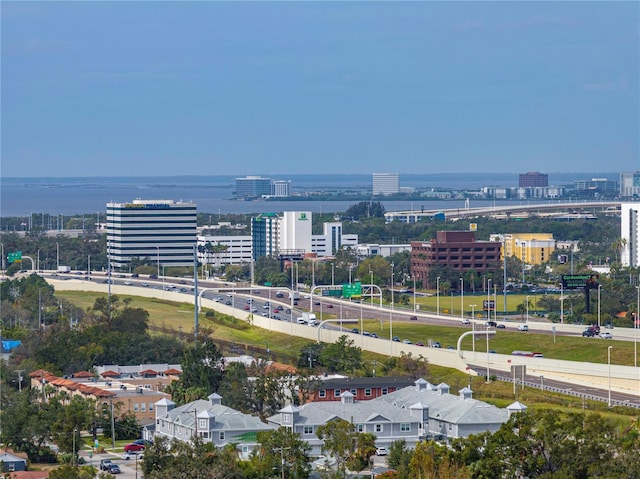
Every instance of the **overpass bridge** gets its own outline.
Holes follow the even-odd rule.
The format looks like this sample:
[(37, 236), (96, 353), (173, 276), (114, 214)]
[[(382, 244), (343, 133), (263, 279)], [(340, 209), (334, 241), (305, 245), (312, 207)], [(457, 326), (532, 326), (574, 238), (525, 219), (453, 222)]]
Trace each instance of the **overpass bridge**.
[(385, 223), (395, 222), (414, 223), (424, 220), (429, 220), (438, 215), (444, 214), (445, 219), (457, 219), (481, 216), (512, 217), (545, 216), (566, 217), (567, 219), (588, 218), (597, 213), (605, 213), (615, 215), (620, 213), (621, 201), (597, 201), (565, 202), (549, 200), (545, 202), (530, 202), (518, 204), (473, 208), (469, 207), (463, 208), (431, 210), (410, 210), (390, 212), (385, 212)]

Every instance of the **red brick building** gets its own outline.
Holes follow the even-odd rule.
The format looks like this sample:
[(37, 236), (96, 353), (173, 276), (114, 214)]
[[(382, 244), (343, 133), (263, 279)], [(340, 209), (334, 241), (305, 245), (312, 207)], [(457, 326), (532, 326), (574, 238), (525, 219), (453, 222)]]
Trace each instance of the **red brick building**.
[(334, 378), (323, 381), (315, 392), (311, 394), (309, 402), (328, 401), (341, 401), (340, 395), (345, 391), (350, 391), (354, 396), (354, 400), (359, 401), (363, 401), (373, 399), (390, 393), (408, 386), (414, 386), (415, 379), (400, 377), (355, 377), (353, 378)]
[(411, 241), (411, 271), (417, 281), (421, 281), (424, 286), (428, 288), (434, 287), (429, 280), (429, 274), (432, 269), (444, 270), (462, 273), (469, 271), (474, 271), (479, 274), (490, 271), (494, 271), (500, 267), (500, 258), (501, 242), (477, 241), (475, 231), (439, 231), (431, 242)]

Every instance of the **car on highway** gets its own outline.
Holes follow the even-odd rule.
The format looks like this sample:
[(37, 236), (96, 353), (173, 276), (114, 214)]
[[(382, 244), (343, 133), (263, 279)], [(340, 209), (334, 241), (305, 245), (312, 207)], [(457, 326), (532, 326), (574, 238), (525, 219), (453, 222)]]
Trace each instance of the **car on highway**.
[(503, 324), (501, 323), (497, 325), (496, 328), (499, 329), (506, 329), (506, 326)]
[(108, 471), (110, 465), (113, 464), (112, 460), (110, 459), (102, 459), (100, 462), (100, 463), (99, 467), (101, 471)]
[(335, 307), (332, 305), (332, 304), (329, 304), (328, 303), (327, 308), (331, 309)]
[(497, 322), (490, 320), (485, 322), (485, 326), (492, 327), (497, 327)]
[(371, 333), (371, 337), (374, 338), (378, 338), (378, 335), (375, 333)]
[(392, 341), (396, 342), (400, 342), (400, 340), (398, 336), (394, 336), (392, 339)]
[(133, 282), (129, 281), (124, 281), (124, 285), (125, 285), (129, 286), (133, 284)]
[(423, 347), (424, 345), (424, 343), (420, 341), (416, 343), (416, 346), (420, 346)]
[(225, 305), (232, 305), (232, 302), (229, 300), (228, 299), (225, 303)]
[(250, 311), (253, 313), (257, 313), (259, 311), (257, 307), (252, 307)]
[(113, 474), (119, 474), (121, 473), (121, 469), (120, 468), (117, 464), (113, 463), (111, 464), (110, 464), (107, 470), (108, 473)]
[(431, 347), (434, 348), (441, 348), (441, 343), (437, 341), (434, 341), (431, 343)]
[(524, 332), (528, 332), (529, 330), (529, 329), (528, 325), (524, 324), (522, 324), (517, 327), (518, 332), (519, 331)]
[(242, 308), (247, 311), (250, 310), (250, 306), (248, 305), (246, 305)]
[(359, 334), (359, 329), (357, 328), (352, 328), (351, 332), (355, 334)]
[(596, 336), (596, 334), (593, 330), (589, 329), (587, 329), (583, 331), (582, 334), (583, 337), (592, 337)]
[(612, 339), (612, 334), (609, 332), (601, 332), (599, 335), (600, 338), (603, 339)]
[(405, 339), (401, 342), (404, 344), (410, 345), (413, 344), (411, 340)]
[(414, 315), (413, 315), (408, 319), (416, 321), (418, 320), (418, 317)]
[(291, 313), (291, 309), (289, 308), (288, 307), (285, 311), (285, 313), (289, 314)]
[(149, 287), (149, 284), (145, 282), (144, 282), (140, 284), (142, 285), (140, 286), (145, 287)]
[(463, 318), (461, 322), (466, 325), (470, 324), (470, 320), (467, 318)]

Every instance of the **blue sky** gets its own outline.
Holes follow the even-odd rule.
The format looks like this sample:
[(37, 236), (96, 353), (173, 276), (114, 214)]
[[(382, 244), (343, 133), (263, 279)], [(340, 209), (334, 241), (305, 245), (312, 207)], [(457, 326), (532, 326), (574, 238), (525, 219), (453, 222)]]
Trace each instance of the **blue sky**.
[(558, 172), (634, 171), (640, 168), (639, 72), (640, 68), (639, 2), (39, 2), (1, 2), (2, 176), (113, 176), (322, 173)]

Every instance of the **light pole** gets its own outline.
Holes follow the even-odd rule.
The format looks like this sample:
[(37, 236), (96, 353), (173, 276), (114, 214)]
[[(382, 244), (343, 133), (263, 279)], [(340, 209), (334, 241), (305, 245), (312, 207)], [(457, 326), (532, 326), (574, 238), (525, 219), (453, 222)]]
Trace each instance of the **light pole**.
[(472, 312), (472, 317), (471, 321), (472, 325), (472, 332), (473, 330), (472, 337), (472, 350), (475, 356), (475, 310), (476, 304), (469, 305), (471, 306)]
[(560, 299), (561, 305), (561, 326), (563, 326), (564, 316), (564, 303), (563, 288), (563, 284), (562, 282), (560, 283), (561, 295)]
[(636, 312), (634, 316), (634, 333), (635, 331), (634, 340), (634, 367), (637, 367), (637, 350), (638, 328), (638, 324), (639, 320), (638, 315), (640, 311), (640, 286), (637, 286), (637, 307)]
[(156, 246), (157, 254), (157, 275), (159, 278), (160, 274), (160, 250), (159, 246)]
[(331, 285), (334, 286), (335, 281), (334, 264), (335, 263), (331, 263)]
[(529, 319), (529, 295), (527, 295), (526, 298), (526, 323), (528, 323)]
[(59, 269), (59, 244), (60, 243), (56, 242), (56, 269)]
[(4, 248), (4, 244), (2, 243), (0, 243), (0, 249), (1, 259), (0, 264), (0, 268), (3, 272), (5, 269), (5, 265)]
[(541, 389), (544, 393), (544, 376), (541, 375), (540, 377), (541, 383)]
[(416, 283), (415, 276), (413, 276), (413, 303), (414, 315), (416, 312)]
[(489, 354), (489, 327), (487, 324), (486, 331), (486, 344), (487, 364), (487, 371), (486, 382), (490, 382), (490, 371), (489, 362), (490, 358)]
[(440, 277), (437, 277), (437, 289), (436, 293), (437, 297), (437, 316), (441, 315), (440, 314), (440, 308), (439, 291), (439, 287)]
[(487, 283), (488, 287), (487, 288), (487, 319), (490, 320), (491, 312), (491, 307), (490, 303), (491, 299), (491, 280), (492, 279), (488, 278)]
[(395, 264), (391, 263), (391, 276), (390, 280), (391, 304), (389, 311), (390, 325), (390, 336), (391, 350), (393, 350), (393, 315), (392, 317), (393, 309), (393, 281), (394, 269), (394, 265)]
[(349, 284), (351, 284), (352, 280), (352, 266), (350, 263), (349, 268)]
[(608, 346), (608, 407), (612, 407), (611, 394), (611, 352), (612, 346)]
[(461, 296), (461, 318), (464, 318), (464, 283), (463, 278), (460, 278), (460, 282), (461, 288), (460, 286)]
[(601, 324), (601, 289), (602, 285), (600, 283), (598, 286), (598, 317), (597, 315), (598, 321), (598, 325), (600, 328)]
[[(373, 271), (371, 270), (369, 270), (370, 278), (370, 293), (371, 291), (370, 298), (371, 306), (373, 306)], [(381, 323), (382, 325), (382, 321), (381, 319)]]
[(88, 254), (87, 267), (87, 274), (88, 280), (91, 280), (91, 263), (90, 258), (91, 260), (91, 256), (92, 255)]

